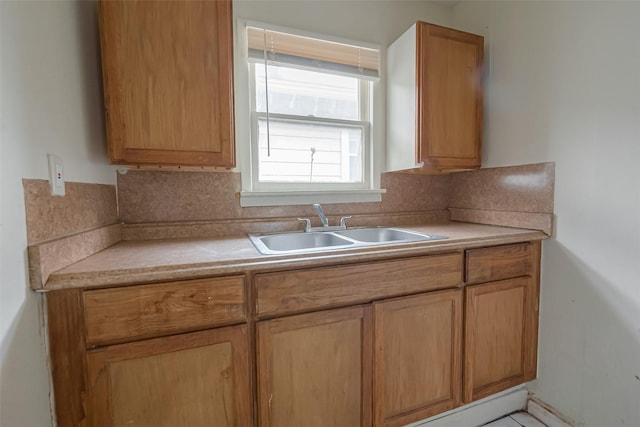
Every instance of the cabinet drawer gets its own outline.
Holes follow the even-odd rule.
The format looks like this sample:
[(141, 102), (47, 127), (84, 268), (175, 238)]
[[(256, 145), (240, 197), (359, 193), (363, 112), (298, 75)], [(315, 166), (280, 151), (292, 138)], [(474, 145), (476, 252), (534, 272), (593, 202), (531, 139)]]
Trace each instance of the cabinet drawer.
[(530, 243), (517, 244), (468, 250), (466, 252), (466, 282), (469, 284), (493, 281), (518, 277), (532, 274), (534, 265), (534, 256), (533, 245)]
[(257, 293), (256, 310), (258, 317), (264, 317), (286, 313), (300, 312), (325, 307), (333, 307), (370, 301), (388, 297), (459, 286), (462, 282), (462, 253), (451, 253), (370, 263), (355, 264), (338, 267), (319, 268), (272, 273), (257, 274), (255, 280)]
[(231, 276), (226, 277), (134, 286), (119, 288), (87, 291), (83, 294), (86, 322), (87, 344), (94, 345), (111, 343), (151, 337), (227, 324), (237, 323), (245, 320), (245, 276)]

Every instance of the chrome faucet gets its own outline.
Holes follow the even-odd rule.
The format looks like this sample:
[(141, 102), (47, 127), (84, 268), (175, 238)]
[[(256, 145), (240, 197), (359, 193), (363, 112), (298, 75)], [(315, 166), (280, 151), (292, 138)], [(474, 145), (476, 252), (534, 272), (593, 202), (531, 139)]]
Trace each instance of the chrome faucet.
[(338, 226), (329, 226), (329, 222), (323, 211), (323, 210), (320, 204), (313, 204), (313, 206), (316, 210), (322, 224), (322, 227), (311, 227), (311, 220), (308, 218), (298, 218), (298, 220), (305, 223), (304, 232), (320, 231), (324, 232), (328, 231), (341, 230), (346, 230), (346, 220), (352, 217), (350, 216), (341, 217), (340, 221)]
[(320, 219), (323, 227), (327, 227), (329, 226), (329, 222), (325, 215), (321, 206), (322, 205), (315, 203), (317, 204), (313, 204), (314, 209), (315, 208)]

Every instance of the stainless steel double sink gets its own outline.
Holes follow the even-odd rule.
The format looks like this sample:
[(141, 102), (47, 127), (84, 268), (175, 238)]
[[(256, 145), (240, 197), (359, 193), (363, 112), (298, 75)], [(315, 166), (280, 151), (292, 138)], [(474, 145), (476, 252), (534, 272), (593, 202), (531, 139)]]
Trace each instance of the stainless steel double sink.
[(397, 243), (413, 242), (446, 239), (446, 236), (421, 233), (400, 228), (378, 227), (371, 227), (367, 228), (356, 228), (326, 231), (294, 232), (259, 235), (249, 234), (249, 239), (261, 254), (271, 255), (276, 254), (292, 254), (361, 247)]

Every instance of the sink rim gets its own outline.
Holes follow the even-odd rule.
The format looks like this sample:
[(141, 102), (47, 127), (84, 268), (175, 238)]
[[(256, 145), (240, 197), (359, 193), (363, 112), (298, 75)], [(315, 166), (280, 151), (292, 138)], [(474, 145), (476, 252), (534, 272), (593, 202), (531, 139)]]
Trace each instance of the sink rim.
[[(354, 227), (341, 230), (333, 230), (329, 231), (315, 230), (311, 232), (305, 232), (300, 230), (285, 232), (265, 233), (257, 234), (249, 233), (248, 238), (255, 248), (263, 255), (292, 255), (321, 252), (369, 247), (382, 246), (397, 244), (416, 243), (437, 240), (448, 239), (448, 236), (426, 233), (395, 227), (378, 226), (378, 227), (365, 226), (363, 227)], [(282, 236), (311, 235), (309, 234), (324, 235), (332, 235), (347, 242), (343, 244), (310, 247), (299, 249), (284, 249), (282, 250), (269, 248), (262, 239), (274, 236)], [(412, 235), (412, 239), (369, 241), (359, 240), (354, 237), (350, 237), (340, 233), (355, 230), (367, 230), (369, 229), (395, 231)]]
[[(424, 241), (435, 240), (439, 237), (445, 237), (443, 236), (434, 235), (393, 227), (362, 227), (358, 228), (354, 228), (342, 230), (338, 230), (334, 232), (335, 234), (361, 242), (365, 243), (380, 244), (384, 243), (401, 242)], [(370, 230), (373, 230), (387, 232), (394, 232), (408, 236), (401, 238), (378, 240), (368, 240), (357, 237)]]
[[(352, 245), (355, 243), (350, 239), (333, 233), (323, 232), (304, 232), (300, 233), (284, 233), (270, 234), (258, 236), (254, 243), (258, 242), (266, 248), (267, 250), (278, 253), (287, 252), (294, 252), (310, 250), (315, 250), (327, 248), (333, 248)], [(267, 240), (278, 238), (288, 239), (287, 238), (295, 239), (296, 236), (304, 240), (308, 240), (317, 241), (319, 237), (324, 239), (329, 238), (328, 243), (323, 245), (304, 246), (299, 248), (289, 249), (275, 249), (268, 244)], [(300, 242), (303, 244), (306, 242)]]

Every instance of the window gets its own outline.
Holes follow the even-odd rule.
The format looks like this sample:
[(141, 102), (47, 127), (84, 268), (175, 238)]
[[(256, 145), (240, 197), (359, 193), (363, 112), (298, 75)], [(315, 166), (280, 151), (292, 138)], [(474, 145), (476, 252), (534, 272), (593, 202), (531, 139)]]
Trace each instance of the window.
[[(271, 195), (312, 194), (313, 201), (332, 201), (318, 195), (341, 193), (340, 201), (355, 201), (344, 197), (345, 192), (353, 194), (371, 192), (379, 201), (381, 190), (374, 189), (379, 180), (373, 179), (372, 107), (373, 87), (378, 75), (379, 52), (372, 48), (331, 41), (248, 25), (246, 29), (250, 107), (250, 168), (243, 168), (242, 172), (250, 174), (250, 180), (243, 178), (242, 206), (251, 206), (247, 196)], [(295, 204), (288, 198), (286, 204)], [(310, 203), (306, 200), (299, 203)]]
[[(254, 63), (255, 87), (255, 106), (252, 127), (256, 133), (252, 138), (257, 141), (255, 154), (258, 168), (258, 183), (285, 183), (289, 189), (291, 183), (335, 183), (365, 184), (364, 164), (366, 157), (365, 151), (369, 122), (362, 119), (360, 104), (360, 89), (368, 90), (368, 81), (364, 85), (356, 78), (270, 65), (266, 67)], [(266, 98), (268, 80), (269, 106)]]

